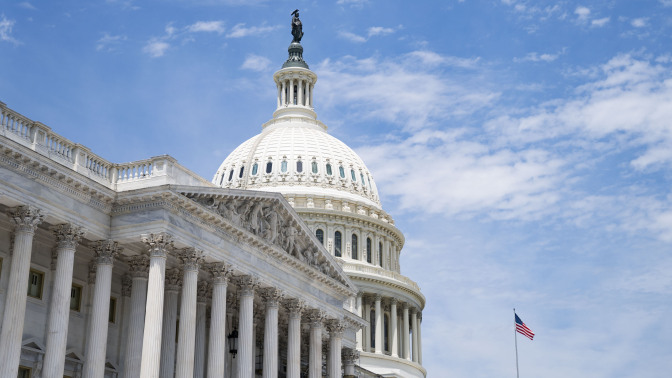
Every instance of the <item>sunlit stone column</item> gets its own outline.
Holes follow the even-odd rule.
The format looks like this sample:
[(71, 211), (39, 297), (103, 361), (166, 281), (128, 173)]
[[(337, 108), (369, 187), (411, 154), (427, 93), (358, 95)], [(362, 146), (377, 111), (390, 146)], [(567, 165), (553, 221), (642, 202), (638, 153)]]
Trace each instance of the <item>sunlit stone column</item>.
[(383, 316), (381, 304), (382, 297), (379, 293), (375, 297), (375, 343), (375, 353), (382, 354), (383, 346)]
[(338, 378), (341, 374), (341, 355), (342, 339), (345, 328), (345, 324), (339, 320), (331, 320), (328, 324), (329, 338), (329, 363), (327, 369), (329, 378)]
[(311, 86), (310, 82), (308, 79), (304, 82), (305, 84), (305, 106), (310, 108)]
[(209, 339), (207, 377), (210, 378), (223, 378), (227, 367), (225, 363), (228, 354), (226, 346), (227, 339), (226, 320), (227, 296), (228, 279), (231, 274), (232, 270), (230, 265), (223, 263), (212, 263), (205, 266), (212, 275), (212, 292), (211, 323)]
[(363, 318), (370, 324), (364, 328), (363, 330), (364, 334), (364, 351), (369, 352), (371, 351), (371, 333), (372, 321), (370, 317), (370, 304), (367, 296), (365, 300), (364, 309), (364, 314)]
[(422, 364), (422, 346), (421, 331), (422, 313), (418, 311), (417, 320), (417, 331), (418, 361), (417, 361), (421, 366)]
[(148, 246), (150, 261), (144, 331), (141, 368), (141, 378), (158, 378), (160, 369), (161, 337), (162, 331), (165, 273), (165, 267), (168, 250), (172, 249), (173, 244), (171, 235), (164, 233), (156, 234), (142, 234), (142, 241)]
[(283, 80), (282, 83), (281, 100), (282, 106), (286, 106), (287, 102), (286, 101), (287, 88), (287, 84), (286, 80)]
[(83, 378), (103, 378), (105, 373), (105, 358), (106, 360), (109, 317), (109, 309), (113, 266), (115, 257), (121, 250), (117, 243), (111, 240), (102, 240), (96, 242), (94, 246), (96, 269), (96, 280), (93, 297), (93, 302), (89, 332), (89, 342), (87, 343), (86, 358), (84, 365)]
[(310, 98), (309, 96), (310, 102), (310, 107), (313, 108), (314, 108), (313, 98), (313, 94), (314, 84), (310, 84)]
[(194, 373), (195, 354), (196, 314), (197, 295), (198, 285), (198, 272), (203, 260), (203, 255), (201, 251), (192, 248), (188, 248), (176, 252), (183, 263), (183, 276), (182, 295), (180, 313), (180, 327), (179, 331), (176, 361), (176, 378), (183, 378), (192, 377)]
[(128, 338), (128, 333), (130, 317), (130, 299), (132, 287), (132, 277), (128, 274), (124, 274), (121, 279), (121, 313), (119, 325), (119, 331), (117, 335), (117, 352), (118, 360), (123, 363), (126, 357), (126, 341)]
[(206, 331), (207, 315), (206, 310), (209, 297), (209, 285), (207, 281), (199, 281), (197, 293), (196, 320), (196, 335), (195, 344), (194, 367), (193, 373), (195, 378), (203, 378), (204, 376), (206, 360)]
[(282, 298), (282, 293), (278, 290), (274, 288), (267, 288), (262, 291), (261, 295), (265, 302), (266, 307), (264, 335), (263, 362), (263, 378), (276, 378), (278, 375), (278, 312), (279, 302)]
[(252, 368), (252, 364), (254, 360), (253, 350), (254, 346), (253, 333), (253, 309), (254, 291), (258, 284), (256, 278), (248, 275), (239, 277), (238, 276), (237, 283), (239, 287), (238, 293), (240, 302), (239, 307), (239, 337), (237, 371), (237, 378), (245, 378), (252, 377), (253, 372)]
[(165, 296), (163, 316), (161, 356), (160, 361), (160, 377), (174, 377), (174, 373), (176, 350), (176, 331), (179, 296), (182, 283), (183, 273), (179, 268), (174, 268), (166, 270), (165, 287)]
[(342, 358), (344, 366), (344, 378), (355, 378), (355, 363), (359, 358), (359, 351), (347, 348), (342, 350)]
[(305, 306), (301, 300), (297, 299), (289, 299), (285, 304), (287, 311), (289, 312), (288, 327), (287, 358), (287, 378), (300, 378), (301, 356), (300, 354), (301, 332), (301, 314)]
[(38, 209), (26, 206), (20, 206), (12, 210), (9, 215), (15, 225), (14, 244), (5, 299), (2, 327), (0, 334), (0, 377), (16, 377), (18, 372), (26, 304), (33, 237), (37, 226), (42, 222), (43, 218)]
[(398, 357), (398, 331), (397, 308), (397, 302), (398, 302), (396, 298), (392, 298), (390, 301), (390, 329), (392, 333), (391, 341), (390, 350), (392, 357)]
[(303, 80), (299, 79), (298, 80), (297, 87), (298, 97), (297, 104), (301, 106), (305, 105), (304, 104), (303, 99), (304, 101), (303, 88)]
[(308, 378), (320, 378), (322, 375), (322, 331), (323, 327), (322, 323), (325, 317), (325, 313), (320, 310), (312, 310), (308, 315), (308, 320), (310, 327), (309, 358)]
[[(356, 333), (356, 347), (359, 351), (363, 350), (363, 329), (359, 329)], [(357, 294), (356, 301), (356, 314), (361, 317), (362, 317), (362, 292), (358, 292)]]
[(139, 377), (143, 343), (143, 339), (147, 290), (147, 284), (149, 268), (149, 258), (145, 255), (131, 257), (128, 262), (129, 268), (129, 272), (132, 278), (132, 287), (130, 300), (131, 304), (128, 331), (127, 346), (125, 350), (124, 377)]
[(282, 86), (281, 83), (277, 83), (277, 107), (280, 108), (281, 104), (281, 99), (282, 95), (281, 90)]
[(418, 362), (418, 353), (417, 325), (417, 310), (414, 306), (411, 310), (411, 316), (412, 338), (412, 361), (417, 362)]
[(409, 335), (410, 337), (409, 328), (409, 305), (405, 302), (403, 305), (403, 358), (410, 360), (410, 354)]

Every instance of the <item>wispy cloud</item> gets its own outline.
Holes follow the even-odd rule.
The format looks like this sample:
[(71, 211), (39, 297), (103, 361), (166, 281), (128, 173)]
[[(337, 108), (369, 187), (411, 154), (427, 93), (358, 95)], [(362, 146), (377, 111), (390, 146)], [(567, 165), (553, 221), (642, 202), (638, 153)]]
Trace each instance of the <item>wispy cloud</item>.
[(368, 41), (371, 37), (378, 36), (383, 36), (395, 33), (397, 29), (388, 27), (376, 26), (372, 26), (367, 29), (366, 37), (349, 31), (339, 31), (338, 35), (342, 38), (356, 43), (362, 43)]
[(636, 18), (631, 21), (631, 24), (633, 27), (640, 28), (647, 26), (648, 22), (648, 18), (644, 17), (640, 17), (642, 18)]
[(143, 48), (143, 52), (149, 55), (154, 58), (162, 57), (165, 53), (170, 47), (170, 44), (160, 39), (153, 38), (149, 40)]
[(246, 58), (241, 67), (243, 69), (261, 72), (268, 70), (271, 64), (271, 60), (263, 56), (253, 54), (249, 54)]
[(119, 44), (123, 41), (127, 40), (127, 37), (124, 35), (110, 35), (109, 33), (105, 32), (103, 36), (96, 43), (96, 51), (114, 51)]
[(368, 30), (368, 35), (369, 37), (373, 36), (382, 35), (387, 35), (391, 34), (395, 32), (395, 28), (390, 28), (378, 26), (373, 26), (375, 27), (370, 27)]
[(610, 17), (603, 17), (605, 18), (595, 19), (591, 21), (591, 26), (596, 27), (602, 27), (606, 25), (610, 20)]
[(7, 19), (3, 13), (0, 17), (0, 41), (8, 42), (19, 46), (20, 42), (12, 36), (13, 29), (15, 22), (14, 20)]
[(26, 9), (33, 10), (37, 10), (37, 8), (32, 4), (29, 2), (26, 1), (16, 4), (20, 7)]
[(155, 58), (162, 57), (172, 47), (171, 43), (176, 40), (182, 39), (183, 44), (195, 40), (195, 34), (200, 33), (214, 33), (221, 36), (225, 31), (225, 21), (217, 20), (212, 21), (198, 21), (192, 24), (180, 28), (175, 27), (173, 23), (168, 23), (165, 27), (163, 36), (150, 38), (144, 47), (143, 52)]
[(228, 38), (240, 38), (250, 36), (255, 36), (267, 33), (278, 29), (282, 26), (278, 25), (274, 26), (256, 26), (246, 27), (244, 23), (236, 24), (226, 36)]
[(351, 42), (360, 43), (366, 42), (367, 39), (365, 37), (346, 31), (339, 31), (338, 35), (344, 39), (351, 41)]
[(223, 21), (200, 21), (188, 26), (187, 29), (190, 32), (214, 32), (218, 34), (222, 34), (225, 30)]
[(547, 53), (542, 53), (532, 52), (527, 54), (522, 58), (514, 58), (515, 63), (516, 62), (552, 62), (556, 60), (562, 53), (551, 54)]
[(574, 12), (577, 16), (579, 21), (586, 21), (589, 17), (591, 12), (590, 9), (584, 6), (578, 6), (575, 10)]

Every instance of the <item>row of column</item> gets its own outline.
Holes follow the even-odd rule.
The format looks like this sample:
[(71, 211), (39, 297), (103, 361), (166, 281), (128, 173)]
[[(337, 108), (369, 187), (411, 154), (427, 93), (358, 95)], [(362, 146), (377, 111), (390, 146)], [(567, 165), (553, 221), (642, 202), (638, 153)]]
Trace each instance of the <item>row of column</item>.
[[(397, 298), (389, 298), (386, 302), (386, 307), (385, 311), (389, 312), (388, 335), (388, 349), (391, 356), (404, 358), (422, 365), (421, 329), (421, 312), (407, 303), (401, 303), (401, 322), (399, 322), (398, 306), (399, 304)], [(359, 293), (357, 297), (356, 308), (359, 315), (368, 321), (370, 325), (357, 333), (357, 344), (359, 350), (380, 354), (384, 354), (384, 322), (383, 297), (379, 294), (369, 297)], [(370, 318), (373, 305), (374, 317)], [(374, 339), (370, 340), (373, 332)]]
[(278, 92), (277, 100), (278, 98), (278, 107), (293, 105), (305, 106), (306, 107), (313, 108), (313, 92), (314, 84), (305, 79), (296, 79), (292, 78), (283, 80), (277, 84)]

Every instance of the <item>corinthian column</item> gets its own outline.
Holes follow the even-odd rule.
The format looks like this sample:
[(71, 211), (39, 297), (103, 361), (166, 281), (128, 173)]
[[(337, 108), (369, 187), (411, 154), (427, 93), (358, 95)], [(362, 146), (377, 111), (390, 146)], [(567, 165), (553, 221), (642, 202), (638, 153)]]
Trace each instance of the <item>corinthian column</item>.
[(166, 270), (165, 287), (165, 296), (163, 316), (162, 339), (160, 366), (160, 377), (174, 377), (175, 355), (176, 346), (175, 342), (176, 338), (176, 331), (177, 315), (179, 295), (182, 283), (182, 271), (177, 268)]
[(182, 296), (180, 312), (180, 326), (178, 338), (177, 355), (176, 371), (175, 378), (182, 378), (193, 377), (194, 371), (196, 319), (196, 311), (198, 279), (198, 272), (203, 260), (202, 252), (192, 248), (178, 251), (178, 257), (183, 261), (183, 277)]
[(278, 374), (278, 314), (279, 302), (283, 296), (281, 292), (274, 288), (268, 288), (260, 293), (266, 304), (266, 310), (264, 334), (263, 365), (263, 378), (277, 378)]
[(147, 285), (149, 266), (149, 258), (144, 255), (131, 257), (128, 262), (129, 268), (129, 272), (132, 278), (132, 285), (130, 303), (130, 314), (127, 335), (127, 342), (125, 350), (124, 377), (140, 377), (140, 367), (142, 354), (146, 299), (147, 295)]
[(411, 311), (411, 316), (412, 338), (412, 361), (417, 363), (418, 361), (418, 355), (417, 320), (417, 310), (418, 309), (414, 308)]
[(308, 374), (309, 378), (322, 378), (322, 323), (325, 317), (325, 313), (320, 310), (312, 310), (308, 315), (308, 319), (310, 327), (309, 366)]
[(382, 296), (378, 293), (375, 297), (375, 329), (374, 327), (375, 333), (375, 353), (382, 354), (383, 346), (383, 315), (381, 305)]
[(409, 328), (409, 305), (405, 302), (403, 305), (403, 358), (410, 360), (410, 354), (409, 335), (410, 337)]
[(252, 377), (252, 364), (254, 359), (253, 350), (254, 346), (253, 333), (253, 309), (254, 291), (258, 284), (257, 280), (253, 276), (240, 276), (238, 279), (240, 303), (239, 308), (239, 343), (238, 354), (239, 358), (237, 362), (237, 378), (245, 378)]
[(223, 263), (210, 263), (207, 268), (213, 276), (212, 285), (212, 295), (211, 322), (208, 353), (208, 366), (207, 370), (208, 378), (223, 378), (227, 367), (225, 363), (227, 357), (226, 340), (227, 340), (226, 329), (226, 313), (228, 278), (232, 271), (231, 266)]
[(83, 233), (82, 229), (71, 224), (59, 224), (52, 229), (57, 239), (56, 253), (57, 257), (54, 282), (49, 309), (49, 319), (47, 327), (46, 350), (43, 365), (43, 377), (48, 378), (62, 378), (65, 360), (65, 355), (70, 307), (70, 294), (72, 286), (72, 276), (75, 250)]
[(398, 331), (397, 308), (397, 298), (392, 298), (390, 302), (390, 311), (391, 323), (390, 328), (392, 333), (390, 349), (392, 357), (398, 357)]
[(195, 343), (194, 366), (194, 378), (203, 378), (204, 376), (206, 356), (206, 327), (207, 317), (206, 310), (209, 294), (209, 286), (207, 281), (200, 281), (198, 284), (197, 296), (196, 319), (196, 336)]
[(344, 378), (355, 378), (355, 363), (359, 358), (359, 352), (352, 349), (347, 348), (342, 350), (342, 358), (344, 366)]
[(89, 342), (87, 343), (86, 358), (83, 376), (85, 378), (103, 378), (105, 371), (105, 363), (108, 331), (110, 298), (112, 274), (114, 259), (121, 250), (116, 242), (109, 240), (102, 240), (96, 242), (94, 246), (96, 270), (96, 282), (94, 287), (93, 302), (89, 332)]
[(298, 299), (289, 299), (285, 305), (289, 313), (288, 327), (287, 358), (287, 378), (300, 378), (301, 357), (300, 353), (301, 331), (301, 313), (305, 307), (302, 301)]
[(33, 236), (37, 227), (42, 221), (43, 217), (36, 208), (22, 206), (12, 210), (9, 215), (15, 224), (14, 248), (13, 248), (3, 315), (2, 330), (0, 334), (0, 377), (16, 377), (18, 372), (26, 304)]
[(158, 378), (160, 369), (161, 338), (162, 330), (162, 316), (164, 297), (165, 265), (168, 251), (172, 248), (173, 244), (171, 235), (164, 233), (157, 234), (146, 234), (142, 235), (142, 241), (147, 245), (150, 259), (146, 309), (145, 316), (145, 325), (143, 337), (143, 341), (141, 365), (141, 377), (146, 378)]
[(328, 323), (328, 329), (330, 338), (329, 341), (329, 354), (328, 377), (333, 378), (340, 377), (341, 371), (341, 355), (342, 339), (345, 328), (345, 324), (339, 320), (333, 320)]

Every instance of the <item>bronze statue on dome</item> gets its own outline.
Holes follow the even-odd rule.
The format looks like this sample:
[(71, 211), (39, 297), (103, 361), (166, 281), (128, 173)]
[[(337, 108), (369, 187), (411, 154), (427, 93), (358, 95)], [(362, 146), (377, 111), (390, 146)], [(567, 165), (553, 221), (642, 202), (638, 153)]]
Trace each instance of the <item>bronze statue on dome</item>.
[(291, 15), (293, 16), (291, 24), (292, 28), (291, 34), (293, 35), (293, 39), (292, 43), (297, 42), (295, 43), (300, 43), (301, 40), (303, 36), (302, 26), (302, 22), (299, 18), (299, 11), (297, 8)]

